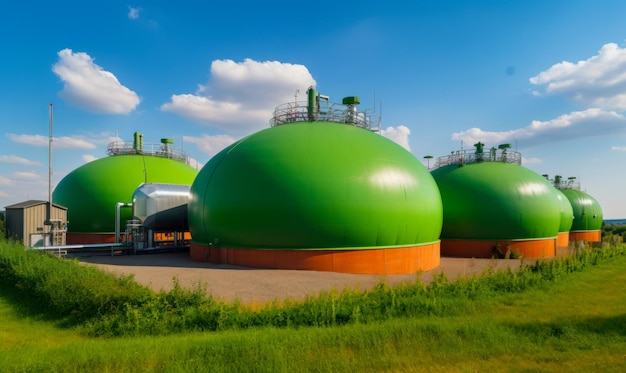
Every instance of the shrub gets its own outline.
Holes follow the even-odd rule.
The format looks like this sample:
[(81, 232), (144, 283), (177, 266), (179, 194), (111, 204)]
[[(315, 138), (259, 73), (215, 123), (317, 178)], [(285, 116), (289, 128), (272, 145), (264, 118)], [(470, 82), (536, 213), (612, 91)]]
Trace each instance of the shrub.
[(623, 245), (610, 248), (585, 248), (570, 256), (548, 260), (538, 260), (529, 265), (523, 263), (519, 270), (489, 270), (480, 276), (470, 276), (450, 282), (442, 272), (428, 286), (419, 281), (392, 287), (383, 282), (367, 291), (348, 290), (324, 292), (307, 298), (301, 302), (270, 302), (257, 311), (236, 302), (229, 304), (206, 296), (206, 289), (200, 286), (194, 289), (183, 289), (175, 278), (173, 290), (156, 293), (134, 282), (132, 276), (116, 277), (92, 267), (82, 265), (74, 260), (61, 259), (13, 244), (2, 244), (0, 248), (0, 284), (4, 289), (8, 287), (31, 300), (38, 312), (69, 319), (83, 328), (84, 333), (94, 336), (149, 335), (168, 334), (190, 331), (212, 331), (264, 327), (285, 327), (328, 326), (356, 323), (370, 323), (394, 318), (457, 315), (473, 311), (477, 299), (490, 300), (500, 293), (516, 293), (562, 277), (618, 255), (626, 255), (626, 249)]
[(16, 243), (4, 243), (0, 252), (0, 284), (11, 287), (16, 290), (40, 311), (55, 317), (71, 317), (79, 321), (91, 318), (99, 315), (118, 312), (127, 303), (140, 304), (147, 301), (154, 296), (150, 290), (136, 283), (132, 275), (119, 277), (101, 271), (93, 267), (81, 265), (75, 260), (59, 259), (54, 256), (35, 250), (25, 250), (23, 246)]

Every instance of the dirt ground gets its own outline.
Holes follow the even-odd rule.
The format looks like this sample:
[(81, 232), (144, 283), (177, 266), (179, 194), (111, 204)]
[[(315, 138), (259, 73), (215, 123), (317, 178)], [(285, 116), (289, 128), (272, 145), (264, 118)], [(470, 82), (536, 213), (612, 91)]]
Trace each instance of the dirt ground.
[(309, 296), (325, 291), (349, 289), (368, 289), (383, 281), (392, 286), (405, 282), (413, 282), (418, 279), (427, 284), (434, 276), (444, 272), (449, 280), (462, 276), (480, 274), (489, 268), (518, 270), (521, 260), (488, 259), (442, 258), (440, 266), (432, 270), (412, 274), (392, 275), (376, 275), (354, 274), (314, 271), (261, 269), (199, 262), (190, 259), (188, 252), (176, 252), (133, 255), (109, 256), (104, 255), (80, 257), (79, 261), (116, 274), (133, 274), (136, 281), (157, 291), (173, 289), (175, 277), (181, 286), (191, 288), (201, 285), (206, 287), (207, 294), (219, 300), (232, 301), (236, 299), (245, 304), (256, 304), (285, 299), (302, 300)]

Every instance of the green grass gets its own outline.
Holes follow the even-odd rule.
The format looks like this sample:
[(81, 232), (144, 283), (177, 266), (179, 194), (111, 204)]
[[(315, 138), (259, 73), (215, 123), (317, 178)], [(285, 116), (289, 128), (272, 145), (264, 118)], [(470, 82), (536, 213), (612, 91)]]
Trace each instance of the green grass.
[[(186, 324), (175, 317), (165, 317), (159, 312), (177, 312), (188, 317), (204, 314), (196, 308), (209, 307), (204, 317), (214, 331), (191, 332), (188, 328), (179, 333), (169, 330), (170, 335), (148, 335), (154, 332), (149, 328), (134, 336), (107, 338), (92, 338), (85, 324), (95, 324), (101, 314), (66, 317), (57, 312), (46, 312), (37, 297), (24, 297), (23, 289), (6, 282), (0, 284), (0, 371), (142, 371), (282, 372), (315, 371), (376, 372), (382, 371), (423, 372), (477, 371), (536, 372), (587, 371), (626, 372), (626, 250), (622, 247), (601, 255), (586, 252), (577, 258), (549, 261), (526, 267), (519, 273), (498, 272), (451, 282), (440, 276), (430, 287), (416, 284), (391, 289), (383, 284), (370, 292), (329, 293), (310, 297), (306, 302), (283, 305), (269, 304), (264, 310), (252, 311), (239, 305), (197, 299), (197, 292), (178, 289), (171, 293), (151, 294), (127, 284), (128, 280), (108, 279), (119, 286), (103, 285), (111, 295), (105, 296), (92, 289), (100, 297), (119, 298), (133, 303), (106, 309), (124, 316), (119, 319), (129, 321), (127, 310), (132, 309), (138, 322), (151, 317), (163, 322)], [(146, 315), (143, 306), (152, 304), (154, 298), (170, 304)], [(125, 295), (125, 285), (144, 299), (136, 304)], [(62, 261), (51, 258), (50, 267)], [(76, 284), (67, 287), (76, 290)]]

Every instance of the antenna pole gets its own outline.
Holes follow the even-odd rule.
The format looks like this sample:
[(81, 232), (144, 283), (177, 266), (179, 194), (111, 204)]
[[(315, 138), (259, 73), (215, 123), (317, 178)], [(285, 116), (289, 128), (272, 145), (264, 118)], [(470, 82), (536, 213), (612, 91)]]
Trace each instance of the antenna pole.
[(53, 135), (53, 105), (51, 102), (49, 105), (49, 163), (48, 198), (48, 203), (47, 218), (49, 222), (51, 218), (52, 194), (52, 177), (53, 173), (52, 162), (52, 157)]
[(373, 96), (373, 113), (376, 114), (376, 95), (374, 91)]

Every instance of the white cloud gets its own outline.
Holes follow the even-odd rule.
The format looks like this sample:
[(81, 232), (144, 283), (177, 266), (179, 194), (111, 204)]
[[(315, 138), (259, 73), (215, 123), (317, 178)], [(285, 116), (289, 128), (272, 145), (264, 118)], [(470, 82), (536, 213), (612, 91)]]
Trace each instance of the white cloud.
[(127, 114), (134, 109), (141, 102), (137, 94), (121, 84), (112, 73), (104, 70), (99, 66), (95, 64), (93, 59), (88, 54), (80, 52), (73, 53), (71, 49), (65, 49), (58, 52), (59, 60), (53, 67), (53, 71), (64, 82), (64, 87), (59, 96), (72, 104), (92, 112), (112, 114)]
[(99, 158), (95, 156), (90, 154), (84, 154), (82, 157), (83, 161), (86, 163), (88, 163), (97, 159)]
[(183, 141), (195, 144), (199, 150), (208, 155), (212, 156), (216, 154), (222, 150), (236, 141), (233, 137), (226, 135), (216, 135), (212, 136), (204, 134), (199, 138), (187, 136), (183, 136)]
[(536, 164), (543, 163), (543, 160), (540, 159), (535, 157), (528, 158), (522, 157), (522, 163), (523, 165), (532, 164)]
[[(596, 55), (576, 63), (565, 61), (554, 65), (547, 70), (529, 79), (531, 84), (545, 86), (545, 94), (560, 94), (583, 106), (611, 109), (626, 110), (626, 50), (613, 43), (609, 43), (604, 45)], [(536, 91), (532, 93), (539, 96), (541, 92)]]
[(128, 17), (130, 19), (137, 19), (139, 18), (139, 14), (141, 10), (141, 8), (133, 7), (129, 5), (128, 8), (129, 8)]
[[(245, 104), (237, 102), (216, 101), (209, 98), (190, 94), (183, 94), (181, 95), (172, 95), (170, 103), (165, 104), (160, 108), (165, 111), (170, 111), (192, 120), (209, 124), (218, 122), (222, 125), (217, 125), (217, 127), (228, 130), (234, 126), (247, 127), (254, 122), (262, 121), (263, 125), (267, 126), (273, 109), (252, 110), (251, 108), (244, 108)], [(267, 118), (264, 122), (260, 118)]]
[(562, 115), (554, 119), (546, 121), (532, 121), (530, 125), (523, 128), (505, 131), (485, 131), (479, 128), (474, 128), (452, 134), (452, 140), (459, 140), (471, 144), (481, 141), (493, 145), (505, 143), (513, 143), (519, 141), (527, 145), (533, 145), (546, 142), (615, 134), (626, 130), (626, 120), (623, 115), (615, 112), (598, 109), (588, 109), (586, 110)]
[(64, 136), (65, 137), (54, 138), (53, 143), (53, 148), (57, 147), (62, 148), (71, 148), (88, 149), (92, 149), (96, 148), (96, 145), (82, 138), (74, 136), (70, 137)]
[(191, 157), (188, 157), (187, 162), (188, 165), (193, 168), (197, 170), (200, 170), (203, 166), (203, 164), (197, 160)]
[(612, 146), (611, 149), (613, 151), (625, 151), (626, 153), (626, 146)]
[(32, 180), (36, 180), (41, 178), (42, 177), (38, 174), (34, 172), (29, 172), (21, 171), (19, 172), (15, 172), (11, 175), (17, 179)]
[(14, 184), (12, 180), (2, 176), (0, 176), (0, 185), (7, 186), (13, 185)]
[(29, 135), (21, 134), (23, 135), (11, 134), (10, 133), (6, 135), (12, 141), (18, 143), (36, 146), (49, 146), (49, 137), (41, 135)]
[[(52, 144), (53, 148), (78, 149), (92, 149), (96, 148), (96, 145), (80, 136), (62, 136), (64, 137), (53, 138)], [(34, 146), (49, 146), (49, 137), (41, 135), (27, 135), (7, 134), (7, 135), (11, 141)]]
[[(89, 142), (99, 145), (107, 145), (113, 142), (124, 141), (119, 135), (111, 135), (108, 133), (88, 133), (82, 138), (89, 138)], [(132, 135), (129, 135), (128, 138), (132, 138)]]
[(395, 127), (388, 127), (380, 132), (383, 136), (395, 142), (410, 152), (411, 150), (409, 143), (409, 136), (411, 132), (409, 128), (400, 124), (399, 126)]
[(32, 166), (39, 166), (42, 164), (39, 162), (33, 161), (14, 155), (2, 155), (4, 156), (0, 156), (0, 162), (9, 163)]
[(160, 110), (171, 112), (192, 120), (217, 128), (232, 134), (248, 134), (257, 130), (268, 127), (268, 123), (276, 106), (284, 103), (293, 101), (296, 90), (304, 90), (311, 85), (315, 85), (315, 81), (305, 66), (296, 64), (282, 63), (278, 61), (270, 61), (260, 62), (245, 58), (243, 62), (238, 63), (231, 60), (216, 60), (212, 62), (210, 71), (211, 75), (207, 85), (200, 85), (194, 94), (180, 94), (172, 95), (171, 101), (162, 105)]

